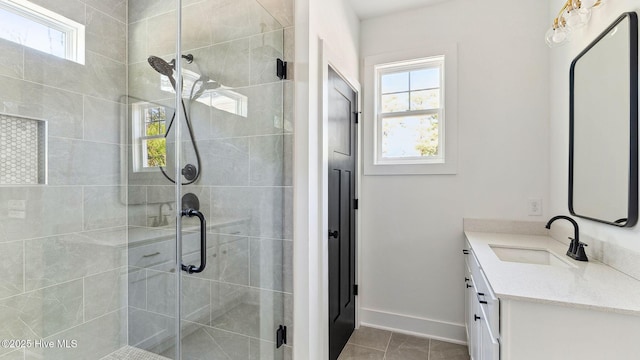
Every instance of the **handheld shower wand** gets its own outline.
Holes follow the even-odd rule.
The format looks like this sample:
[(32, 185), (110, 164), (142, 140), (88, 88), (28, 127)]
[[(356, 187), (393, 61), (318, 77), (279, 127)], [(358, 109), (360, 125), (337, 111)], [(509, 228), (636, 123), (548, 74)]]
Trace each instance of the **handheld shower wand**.
[[(185, 116), (185, 120), (189, 133), (196, 157), (197, 163), (197, 168), (191, 164), (187, 164), (182, 170), (182, 175), (189, 181), (181, 185), (188, 185), (194, 183), (199, 177), (201, 173), (201, 160), (199, 151), (193, 130), (191, 122), (189, 118), (184, 101), (182, 98), (182, 91), (178, 91), (176, 81), (173, 75), (175, 68), (175, 58), (171, 62), (167, 62), (163, 59), (156, 56), (150, 56), (147, 61), (153, 69), (162, 75), (167, 77), (176, 93), (176, 95), (181, 97), (182, 110)], [(166, 138), (173, 124), (175, 117), (175, 111), (166, 130), (164, 136)], [(162, 174), (170, 181), (174, 183), (177, 182), (167, 174), (161, 165), (159, 168)], [(189, 63), (193, 62), (193, 55), (191, 54), (181, 56)]]

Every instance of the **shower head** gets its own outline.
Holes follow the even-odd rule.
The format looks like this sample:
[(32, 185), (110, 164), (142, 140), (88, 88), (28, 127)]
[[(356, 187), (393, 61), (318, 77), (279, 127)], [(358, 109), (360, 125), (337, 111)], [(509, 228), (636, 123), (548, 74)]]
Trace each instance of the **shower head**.
[(174, 65), (172, 65), (174, 62), (169, 63), (161, 58), (155, 56), (151, 56), (148, 58), (148, 62), (152, 68), (162, 75), (164, 75), (168, 77), (174, 89), (176, 89), (176, 82), (173, 77)]

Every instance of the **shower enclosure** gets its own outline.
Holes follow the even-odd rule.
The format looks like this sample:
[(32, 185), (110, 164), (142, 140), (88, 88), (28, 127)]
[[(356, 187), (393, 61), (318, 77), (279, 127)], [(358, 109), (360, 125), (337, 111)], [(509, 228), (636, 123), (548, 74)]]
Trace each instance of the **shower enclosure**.
[(279, 59), (290, 60), (291, 22), (281, 11), (291, 7), (290, 0), (0, 0), (0, 360), (29, 359), (283, 359), (291, 357), (292, 333), (292, 127), (289, 80), (277, 71)]

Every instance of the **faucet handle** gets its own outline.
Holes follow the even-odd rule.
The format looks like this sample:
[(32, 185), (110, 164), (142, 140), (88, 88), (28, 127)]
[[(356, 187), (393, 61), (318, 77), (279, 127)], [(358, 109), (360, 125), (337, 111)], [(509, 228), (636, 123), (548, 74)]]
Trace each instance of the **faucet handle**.
[(589, 245), (581, 242), (578, 243), (578, 248), (576, 249), (575, 256), (575, 260), (580, 261), (588, 261), (588, 260), (584, 247)]

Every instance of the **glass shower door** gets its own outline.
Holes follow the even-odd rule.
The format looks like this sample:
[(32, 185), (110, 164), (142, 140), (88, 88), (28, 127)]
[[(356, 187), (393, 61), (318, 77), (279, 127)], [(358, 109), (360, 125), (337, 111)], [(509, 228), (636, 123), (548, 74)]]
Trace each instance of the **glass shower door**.
[[(183, 185), (178, 186), (184, 213), (181, 230), (183, 262), (186, 266), (202, 267), (204, 257), (206, 265), (202, 272), (181, 271), (182, 296), (181, 301), (181, 345), (182, 359), (283, 359), (285, 346), (277, 346), (278, 329), (292, 322), (284, 314), (292, 309), (291, 232), (285, 205), (291, 195), (291, 178), (285, 175), (289, 169), (285, 154), (290, 154), (291, 137), (286, 128), (283, 111), (284, 82), (276, 76), (276, 60), (284, 57), (284, 29), (256, 0), (230, 1), (225, 2), (206, 0), (194, 3), (184, 2), (182, 12), (182, 53), (183, 99), (186, 111), (180, 125), (181, 148), (180, 169), (191, 177), (183, 176)], [(201, 248), (202, 234), (206, 235), (206, 246)], [(199, 213), (206, 219), (204, 233)]]

